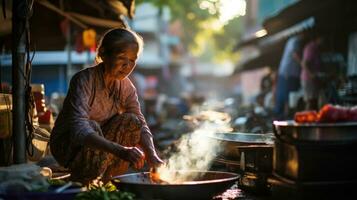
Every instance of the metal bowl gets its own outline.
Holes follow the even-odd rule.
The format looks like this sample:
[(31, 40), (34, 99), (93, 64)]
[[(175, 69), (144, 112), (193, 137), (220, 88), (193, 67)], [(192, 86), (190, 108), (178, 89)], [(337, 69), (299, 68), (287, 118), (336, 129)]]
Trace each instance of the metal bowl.
[(242, 146), (259, 145), (273, 144), (274, 142), (274, 135), (270, 133), (263, 134), (245, 133), (238, 132), (234, 132), (232, 133), (215, 133), (211, 135), (208, 136), (209, 138), (220, 142), (220, 146), (223, 148), (220, 156), (221, 156), (228, 159), (239, 160), (240, 154), (238, 147)]
[(122, 190), (134, 193), (138, 197), (145, 199), (211, 199), (216, 195), (221, 193), (230, 188), (239, 179), (239, 175), (234, 173), (211, 171), (189, 171), (189, 173), (199, 178), (191, 181), (178, 184), (162, 184), (152, 183), (149, 177), (149, 172), (135, 173), (118, 176), (114, 177), (113, 183), (121, 190)]

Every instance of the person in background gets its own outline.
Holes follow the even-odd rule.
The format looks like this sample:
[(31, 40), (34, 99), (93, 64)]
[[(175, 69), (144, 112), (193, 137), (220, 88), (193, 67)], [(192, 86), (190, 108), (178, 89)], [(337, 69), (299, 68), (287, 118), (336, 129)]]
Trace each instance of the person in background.
[(180, 98), (183, 94), (192, 92), (193, 88), (191, 87), (193, 87), (190, 83), (188, 79), (182, 75), (180, 71), (181, 69), (181, 64), (179, 63), (170, 63), (169, 67), (170, 77), (169, 81), (166, 83), (164, 88), (163, 89), (165, 93), (166, 94), (170, 97)]
[(50, 148), (52, 154), (59, 164), (70, 169), (71, 180), (87, 184), (100, 176), (103, 182), (109, 181), (112, 177), (123, 173), (128, 170), (129, 164), (138, 169), (142, 168), (146, 159), (150, 167), (164, 163), (157, 154), (153, 142), (152, 135), (141, 112), (136, 89), (128, 77), (135, 68), (137, 59), (143, 47), (143, 40), (138, 34), (127, 28), (117, 28), (109, 31), (104, 35), (97, 50), (97, 65), (83, 70), (77, 73), (72, 77), (67, 95), (64, 101), (63, 108), (59, 114), (52, 132), (50, 140)]
[(289, 92), (296, 91), (300, 89), (300, 74), (301, 70), (300, 65), (301, 52), (303, 47), (303, 37), (302, 33), (299, 34), (291, 37), (287, 40), (281, 60), (278, 71), (277, 84), (275, 99), (275, 105), (274, 112), (275, 118), (279, 120), (287, 118), (289, 113), (288, 108)]
[(275, 80), (276, 72), (271, 70), (262, 78), (261, 83), (261, 91), (264, 95), (264, 106), (269, 112), (273, 111), (274, 107), (274, 101), (275, 83), (276, 82)]
[(321, 70), (321, 50), (320, 48), (322, 44), (323, 40), (322, 36), (315, 33), (311, 40), (305, 45), (303, 52), (303, 57), (301, 62), (301, 66), (302, 70), (300, 78), (301, 78), (301, 83), (303, 91), (305, 104), (305, 110), (318, 110), (318, 100), (320, 88), (319, 83), (319, 73)]
[(168, 99), (166, 102), (172, 110), (169, 115), (173, 115), (176, 118), (181, 118), (183, 115), (188, 114), (189, 110), (189, 106), (187, 103), (187, 98), (192, 96), (191, 94), (193, 90), (193, 85), (191, 85), (188, 79), (181, 74), (181, 65), (182, 64), (173, 62), (174, 63), (170, 63), (169, 67), (170, 71), (170, 77), (169, 81), (165, 84), (163, 90), (164, 94), (166, 94)]
[(262, 77), (260, 84), (260, 92), (264, 94), (264, 95), (269, 92), (271, 91), (272, 87), (272, 78), (271, 78), (273, 73), (269, 67), (269, 72), (265, 75)]

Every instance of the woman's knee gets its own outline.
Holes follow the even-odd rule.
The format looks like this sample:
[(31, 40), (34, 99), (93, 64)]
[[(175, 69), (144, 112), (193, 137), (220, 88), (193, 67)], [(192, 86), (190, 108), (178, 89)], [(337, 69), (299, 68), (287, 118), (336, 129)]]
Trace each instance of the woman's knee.
[(138, 117), (135, 114), (131, 113), (125, 113), (121, 115), (122, 117), (122, 125), (130, 131), (132, 131), (141, 130), (142, 124)]
[(139, 142), (142, 125), (141, 121), (139, 119), (135, 114), (129, 113), (123, 113), (125, 114), (116, 115), (112, 117), (109, 121), (102, 126), (102, 130), (106, 138), (117, 142), (122, 144), (123, 140), (127, 140), (131, 141), (131, 145), (137, 144)]
[(138, 117), (135, 114), (131, 113), (124, 113), (119, 115), (120, 114), (115, 115), (111, 118), (104, 124), (102, 125), (102, 129), (104, 129), (107, 127), (113, 128), (113, 126), (117, 126), (116, 127), (120, 126), (124, 126), (131, 129), (141, 129), (142, 124)]
[(131, 144), (131, 145), (135, 145), (139, 143), (141, 132), (142, 124), (138, 117), (134, 114), (130, 113), (125, 113), (122, 115), (123, 119), (122, 117), (121, 134), (122, 134), (126, 135), (124, 137), (129, 139)]

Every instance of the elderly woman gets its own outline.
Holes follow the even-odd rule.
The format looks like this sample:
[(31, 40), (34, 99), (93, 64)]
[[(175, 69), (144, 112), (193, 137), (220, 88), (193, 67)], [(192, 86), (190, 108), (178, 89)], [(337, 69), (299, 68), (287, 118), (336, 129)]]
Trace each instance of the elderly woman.
[(72, 180), (87, 184), (92, 180), (100, 176), (104, 182), (109, 181), (112, 176), (124, 173), (128, 168), (129, 164), (138, 169), (142, 168), (145, 159), (150, 167), (164, 163), (157, 155), (153, 142), (152, 135), (140, 110), (136, 89), (128, 77), (135, 67), (138, 56), (142, 50), (143, 42), (141, 37), (130, 29), (122, 28), (109, 30), (101, 40), (97, 53), (97, 60), (99, 64), (93, 67), (87, 68), (79, 72), (72, 77), (67, 95), (64, 101), (63, 109), (59, 114), (51, 135), (50, 146), (51, 152), (59, 164), (70, 169)]

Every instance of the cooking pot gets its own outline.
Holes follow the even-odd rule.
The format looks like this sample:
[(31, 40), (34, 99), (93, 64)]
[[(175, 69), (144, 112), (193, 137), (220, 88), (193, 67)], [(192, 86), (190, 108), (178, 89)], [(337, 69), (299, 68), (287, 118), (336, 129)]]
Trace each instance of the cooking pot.
[(235, 160), (239, 160), (240, 158), (240, 152), (238, 147), (242, 146), (261, 145), (273, 144), (274, 142), (274, 135), (270, 133), (262, 134), (247, 133), (237, 132), (234, 132), (230, 133), (216, 133), (208, 135), (209, 138), (217, 141), (220, 142), (220, 146), (222, 147), (222, 152), (221, 150), (220, 156), (227, 159)]
[(314, 142), (312, 141), (321, 142), (346, 142), (357, 141), (357, 136), (356, 132), (357, 128), (357, 122), (350, 122), (328, 123), (297, 123), (292, 120), (286, 121), (273, 121), (274, 128), (274, 132), (275, 136), (280, 138), (284, 140), (295, 141), (295, 142), (299, 141)]
[(230, 188), (239, 179), (238, 174), (225, 172), (211, 171), (186, 171), (197, 178), (187, 182), (170, 184), (166, 183), (153, 183), (150, 179), (150, 173), (148, 172), (126, 174), (114, 177), (113, 183), (121, 190), (128, 191), (134, 193), (138, 197), (145, 199), (211, 199), (216, 195), (221, 193)]
[(357, 151), (357, 133), (356, 135), (357, 126), (357, 122), (335, 123), (296, 123), (292, 121), (274, 121), (274, 133), (276, 137), (274, 152), (273, 171), (277, 175), (290, 180), (301, 183), (307, 183), (311, 184), (325, 182), (338, 182), (353, 181), (357, 180), (357, 158), (355, 154)]

